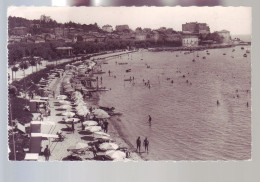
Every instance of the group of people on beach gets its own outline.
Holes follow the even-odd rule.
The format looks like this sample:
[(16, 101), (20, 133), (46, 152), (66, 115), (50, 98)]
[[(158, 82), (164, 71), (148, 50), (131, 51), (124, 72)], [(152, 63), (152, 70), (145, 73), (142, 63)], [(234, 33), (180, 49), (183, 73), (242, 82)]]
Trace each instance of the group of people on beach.
[[(145, 152), (147, 152), (148, 154), (149, 141), (147, 137), (146, 137), (143, 142), (143, 146), (145, 147)], [(141, 146), (141, 140), (140, 136), (139, 136), (136, 141), (137, 149), (137, 150), (140, 154)], [(148, 115), (148, 123), (150, 127), (152, 123), (152, 119), (150, 115)]]
[[(139, 152), (140, 154), (141, 148), (141, 140), (140, 136), (139, 136), (136, 141), (137, 148), (137, 152)], [(143, 142), (143, 144), (145, 148), (145, 152), (147, 152), (148, 154), (149, 140), (146, 138), (148, 137), (146, 137)]]

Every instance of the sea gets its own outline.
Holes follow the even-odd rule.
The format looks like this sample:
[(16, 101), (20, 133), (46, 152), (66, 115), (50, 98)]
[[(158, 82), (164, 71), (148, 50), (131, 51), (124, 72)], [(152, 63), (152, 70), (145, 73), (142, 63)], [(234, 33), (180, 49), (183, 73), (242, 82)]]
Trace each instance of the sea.
[[(140, 135), (142, 143), (146, 136), (149, 141), (149, 152), (145, 153), (143, 145), (142, 144), (140, 156), (145, 160), (155, 160), (192, 161), (201, 160), (205, 161), (228, 160), (251, 160), (251, 53), (247, 53), (247, 57), (242, 56), (248, 51), (251, 51), (249, 46), (237, 46), (232, 48), (212, 49), (201, 51), (196, 51), (191, 53), (183, 51), (173, 52), (166, 51), (160, 52), (152, 52), (145, 50), (112, 58), (107, 59), (106, 64), (102, 64), (101, 69), (106, 72), (102, 77), (102, 86), (112, 90), (100, 94), (99, 105), (109, 107), (115, 107), (115, 112), (122, 113), (119, 120), (115, 123), (119, 129), (123, 139), (130, 145), (132, 149), (136, 149), (136, 140)], [(149, 114), (153, 120), (149, 126), (148, 119)], [(128, 81), (131, 77), (132, 81)]]

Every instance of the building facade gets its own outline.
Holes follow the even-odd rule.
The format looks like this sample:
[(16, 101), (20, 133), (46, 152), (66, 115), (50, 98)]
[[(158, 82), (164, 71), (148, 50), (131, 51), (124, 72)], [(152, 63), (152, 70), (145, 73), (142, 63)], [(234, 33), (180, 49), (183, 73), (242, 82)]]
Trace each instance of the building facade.
[(116, 31), (122, 32), (121, 31), (129, 30), (129, 26), (127, 25), (117, 25), (116, 27)]
[(113, 33), (113, 29), (111, 25), (104, 25), (102, 28), (103, 31), (111, 33), (112, 31)]
[(27, 27), (16, 27), (12, 29), (12, 33), (15, 35), (26, 35), (29, 31)]
[(210, 33), (210, 29), (208, 25), (206, 23), (190, 22), (191, 23), (182, 24), (182, 31), (183, 33), (194, 34), (206, 34)]
[(199, 43), (199, 39), (198, 36), (194, 35), (183, 35), (182, 38), (182, 46), (185, 47), (197, 47)]

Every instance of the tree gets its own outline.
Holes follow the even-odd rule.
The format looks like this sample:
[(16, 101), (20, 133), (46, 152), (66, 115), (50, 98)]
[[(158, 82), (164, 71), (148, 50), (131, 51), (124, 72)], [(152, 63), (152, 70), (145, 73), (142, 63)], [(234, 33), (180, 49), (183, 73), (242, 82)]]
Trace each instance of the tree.
[(19, 66), (21, 70), (22, 69), (24, 73), (24, 77), (25, 75), (25, 70), (28, 69), (28, 63), (24, 61), (22, 61)]
[(36, 66), (36, 70), (37, 72), (37, 68), (36, 64), (37, 66), (36, 60), (32, 57), (29, 62), (32, 68), (32, 74), (33, 72), (33, 66)]

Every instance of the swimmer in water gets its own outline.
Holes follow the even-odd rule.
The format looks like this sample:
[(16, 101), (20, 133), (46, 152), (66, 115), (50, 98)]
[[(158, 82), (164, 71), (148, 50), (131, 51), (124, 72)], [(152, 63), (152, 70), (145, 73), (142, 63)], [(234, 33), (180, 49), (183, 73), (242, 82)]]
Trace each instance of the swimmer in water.
[(217, 101), (217, 105), (219, 105), (220, 104), (218, 100)]
[(152, 122), (151, 124), (152, 119), (150, 115), (148, 115), (148, 122), (151, 127)]

